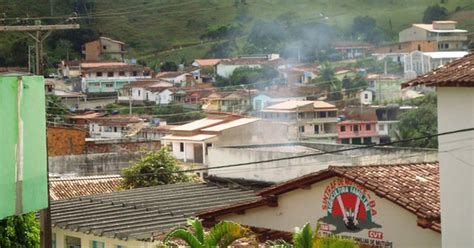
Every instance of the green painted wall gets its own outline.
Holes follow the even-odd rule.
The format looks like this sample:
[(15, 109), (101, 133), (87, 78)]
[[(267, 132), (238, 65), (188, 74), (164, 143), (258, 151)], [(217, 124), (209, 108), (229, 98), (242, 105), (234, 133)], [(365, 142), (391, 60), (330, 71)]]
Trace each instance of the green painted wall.
[[(48, 194), (47, 189), (47, 170), (46, 129), (44, 81), (43, 77), (35, 76), (9, 77), (0, 77), (0, 155), (0, 195), (1, 199), (0, 210), (0, 219), (10, 215), (34, 211), (47, 207)], [(23, 170), (17, 168), (17, 154), (22, 154)], [(20, 80), (22, 80), (23, 90), (19, 90)], [(17, 175), (17, 169), (23, 172)], [(22, 180), (17, 183), (17, 176)], [(20, 104), (20, 110), (17, 109)], [(22, 136), (20, 130), (23, 130)]]

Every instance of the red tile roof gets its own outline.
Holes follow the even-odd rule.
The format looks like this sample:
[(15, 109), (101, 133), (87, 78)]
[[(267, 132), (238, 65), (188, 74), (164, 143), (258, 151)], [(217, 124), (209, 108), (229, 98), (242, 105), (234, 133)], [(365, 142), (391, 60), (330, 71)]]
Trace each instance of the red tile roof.
[(52, 178), (49, 180), (50, 188), (50, 196), (52, 200), (57, 200), (66, 199), (83, 196), (92, 195), (103, 193), (107, 193), (119, 191), (120, 184), (122, 179), (122, 177), (118, 175), (110, 175), (106, 176), (95, 176), (81, 177), (59, 178)]
[(443, 66), (409, 81), (402, 84), (402, 88), (420, 85), (439, 87), (474, 87), (474, 53), (472, 53), (467, 55), (462, 58), (455, 60)]
[(240, 212), (244, 210), (272, 204), (277, 201), (276, 196), (291, 191), (319, 182), (332, 177), (344, 177), (372, 191), (378, 196), (389, 200), (416, 215), (419, 218), (417, 224), (424, 228), (428, 228), (441, 233), (440, 220), (440, 198), (439, 175), (439, 166), (438, 162), (424, 162), (420, 163), (389, 165), (349, 166), (330, 166), (328, 169), (309, 174), (265, 189), (259, 193), (261, 199), (236, 204), (221, 208), (210, 210), (206, 212), (198, 213), (197, 216), (206, 219), (211, 219), (217, 216), (233, 213)]

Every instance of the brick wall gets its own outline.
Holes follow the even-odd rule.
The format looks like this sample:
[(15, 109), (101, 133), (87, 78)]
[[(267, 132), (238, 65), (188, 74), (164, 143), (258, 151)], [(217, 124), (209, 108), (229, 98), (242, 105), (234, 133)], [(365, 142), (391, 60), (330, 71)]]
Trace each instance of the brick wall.
[(87, 135), (87, 131), (72, 128), (64, 127), (48, 127), (47, 136), (48, 152), (48, 156), (55, 156), (74, 155), (83, 154), (85, 151), (85, 139)]
[(161, 148), (161, 141), (128, 141), (120, 142), (116, 141), (112, 142), (96, 141), (90, 141), (86, 143), (86, 151), (88, 154), (99, 153), (105, 153), (118, 152), (116, 153), (125, 152), (134, 152), (138, 151), (142, 149), (149, 150), (157, 150)]

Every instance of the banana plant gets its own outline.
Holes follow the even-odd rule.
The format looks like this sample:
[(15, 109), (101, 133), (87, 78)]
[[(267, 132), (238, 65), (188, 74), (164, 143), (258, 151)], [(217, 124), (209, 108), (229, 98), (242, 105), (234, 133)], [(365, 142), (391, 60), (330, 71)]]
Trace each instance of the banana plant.
[(293, 235), (293, 246), (291, 247), (298, 248), (356, 248), (358, 247), (353, 240), (337, 238), (335, 237), (324, 237), (319, 235), (320, 224), (318, 223), (314, 231), (309, 223), (306, 223), (301, 229), (297, 227)]
[(221, 221), (209, 230), (207, 234), (205, 232), (201, 220), (196, 218), (192, 218), (187, 221), (188, 225), (192, 227), (192, 230), (183, 227), (179, 227), (174, 229), (166, 235), (162, 242), (169, 245), (172, 238), (182, 239), (190, 248), (214, 248), (218, 247), (222, 248), (226, 248), (236, 240), (246, 236), (249, 232), (249, 230), (234, 222), (226, 221)]

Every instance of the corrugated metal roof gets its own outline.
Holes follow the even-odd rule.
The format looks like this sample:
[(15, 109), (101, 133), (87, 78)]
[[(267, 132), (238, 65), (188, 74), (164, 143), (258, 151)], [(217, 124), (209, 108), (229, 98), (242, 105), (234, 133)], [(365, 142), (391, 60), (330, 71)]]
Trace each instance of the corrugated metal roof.
[(186, 219), (192, 216), (197, 212), (224, 206), (238, 202), (258, 199), (253, 191), (238, 189), (230, 189), (204, 183), (181, 183), (128, 190), (119, 192), (54, 201), (51, 204), (51, 216), (53, 226), (94, 235), (122, 239), (132, 239), (150, 241), (154, 235), (178, 226), (186, 224)]
[(201, 131), (217, 132), (224, 131), (224, 130), (240, 126), (255, 122), (259, 120), (258, 118), (241, 118), (236, 120), (221, 124), (207, 128), (206, 128)]

